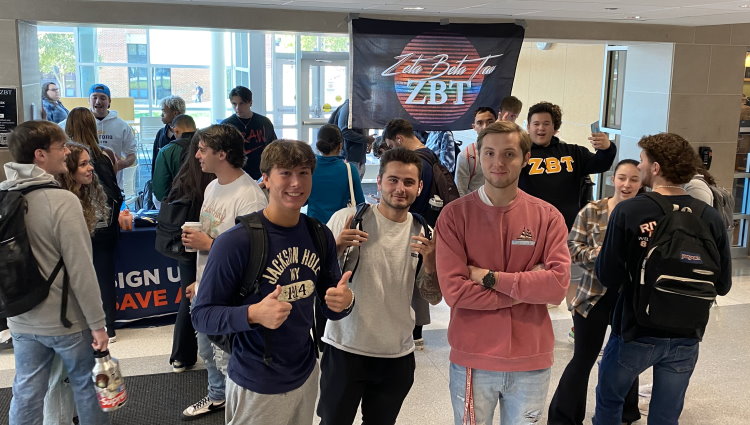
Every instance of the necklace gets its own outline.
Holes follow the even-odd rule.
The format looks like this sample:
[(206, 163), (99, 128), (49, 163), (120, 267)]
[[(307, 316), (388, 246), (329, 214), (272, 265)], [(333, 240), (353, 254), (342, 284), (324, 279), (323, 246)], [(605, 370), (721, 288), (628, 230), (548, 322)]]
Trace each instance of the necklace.
[(677, 189), (684, 190), (684, 187), (675, 185), (655, 185), (654, 188), (654, 190), (660, 188), (672, 188)]

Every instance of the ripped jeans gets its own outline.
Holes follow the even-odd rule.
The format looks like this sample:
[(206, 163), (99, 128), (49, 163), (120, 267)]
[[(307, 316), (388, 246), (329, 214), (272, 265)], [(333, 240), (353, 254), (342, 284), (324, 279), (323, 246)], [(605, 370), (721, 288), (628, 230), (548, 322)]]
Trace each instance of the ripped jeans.
[[(467, 403), (467, 391), (466, 368), (451, 362), (450, 369), (450, 390), (454, 416), (454, 425), (472, 424), (481, 425), (492, 425), (495, 407), (500, 404), (501, 425), (530, 425), (539, 423), (545, 406), (551, 374), (551, 368), (533, 371), (511, 372), (501, 372), (471, 369), (471, 381), (470, 386), (472, 398), (472, 403)], [(472, 404), (474, 420), (473, 424), (468, 418), (464, 421), (465, 412), (470, 412)]]

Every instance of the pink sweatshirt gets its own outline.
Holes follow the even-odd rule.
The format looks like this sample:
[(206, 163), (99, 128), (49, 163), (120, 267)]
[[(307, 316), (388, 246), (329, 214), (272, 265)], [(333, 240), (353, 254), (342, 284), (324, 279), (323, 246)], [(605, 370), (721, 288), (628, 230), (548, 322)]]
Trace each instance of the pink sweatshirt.
[[(461, 366), (494, 371), (526, 371), (550, 368), (553, 362), (554, 336), (546, 304), (559, 304), (565, 296), (570, 278), (570, 256), (567, 246), (567, 228), (563, 217), (558, 210), (548, 203), (519, 190), (517, 198), (507, 207), (496, 207), (485, 204), (475, 191), (447, 205), (441, 213), (436, 226), (437, 241), (436, 250), (438, 277), (443, 296), (451, 309), (448, 339), (451, 348), (450, 361)], [(500, 272), (495, 287), (490, 290), (470, 280), (467, 264)], [(529, 271), (540, 262), (546, 270)], [(513, 300), (519, 300), (520, 304), (512, 305)]]

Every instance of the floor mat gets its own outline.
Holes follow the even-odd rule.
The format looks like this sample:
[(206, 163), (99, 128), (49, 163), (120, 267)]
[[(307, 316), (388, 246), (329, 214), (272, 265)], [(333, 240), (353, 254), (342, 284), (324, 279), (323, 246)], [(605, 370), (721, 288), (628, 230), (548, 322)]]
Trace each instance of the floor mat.
[[(207, 373), (204, 369), (179, 373), (168, 373), (152, 375), (131, 376), (125, 378), (128, 400), (126, 405), (111, 414), (112, 425), (161, 425), (184, 424), (181, 418), (181, 412), (189, 405), (200, 400), (207, 392)], [(11, 388), (2, 388), (0, 392), (0, 424), (8, 424), (8, 412), (12, 395)], [(224, 424), (224, 410), (190, 421), (190, 424), (203, 425)]]

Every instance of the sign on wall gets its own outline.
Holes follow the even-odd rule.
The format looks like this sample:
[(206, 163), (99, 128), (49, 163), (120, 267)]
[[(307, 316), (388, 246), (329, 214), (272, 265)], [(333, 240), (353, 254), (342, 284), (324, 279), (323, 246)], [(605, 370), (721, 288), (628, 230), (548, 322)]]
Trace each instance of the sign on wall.
[(6, 146), (9, 133), (16, 127), (18, 123), (17, 100), (16, 96), (17, 88), (0, 88), (0, 146)]
[(352, 79), (351, 126), (357, 128), (383, 128), (392, 118), (403, 118), (409, 120), (417, 130), (463, 130), (471, 128), (474, 110), (482, 105), (497, 109), (503, 97), (510, 95), (525, 29), (516, 24), (448, 24), (360, 19), (351, 20), (352, 46)]

